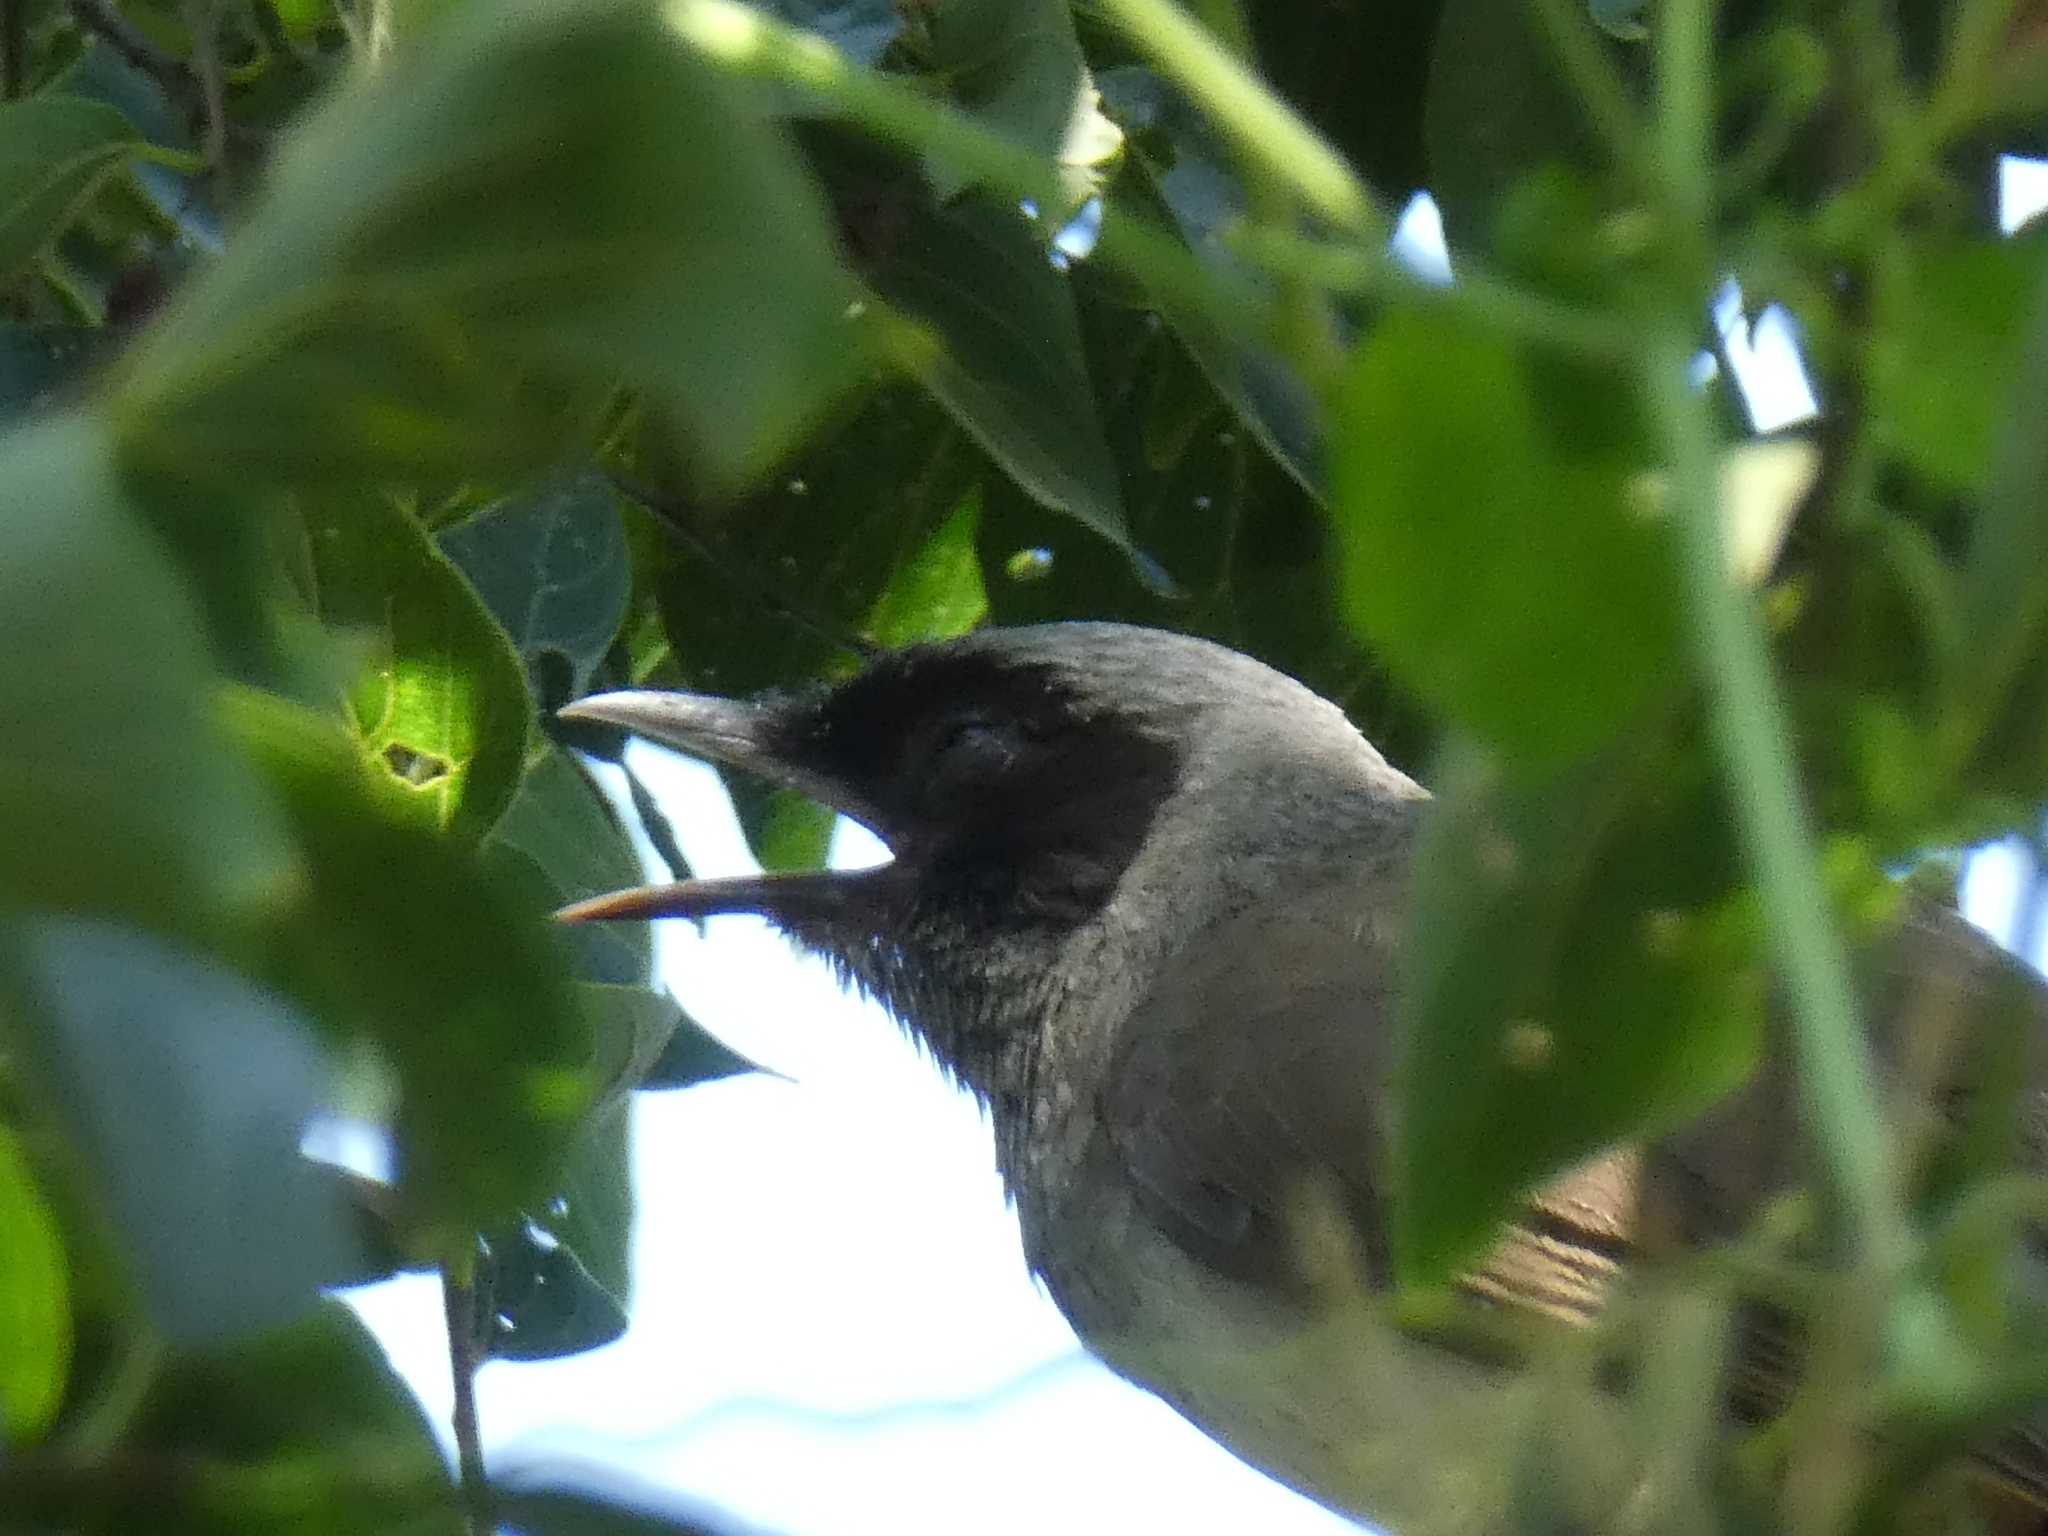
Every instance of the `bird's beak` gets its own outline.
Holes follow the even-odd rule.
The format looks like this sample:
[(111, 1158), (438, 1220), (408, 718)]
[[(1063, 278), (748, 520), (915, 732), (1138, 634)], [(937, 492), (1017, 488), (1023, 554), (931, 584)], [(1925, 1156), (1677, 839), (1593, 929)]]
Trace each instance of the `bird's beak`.
[[(874, 813), (847, 785), (788, 761), (773, 745), (773, 705), (681, 692), (623, 691), (589, 697), (560, 709), (558, 718), (612, 725), (685, 754), (754, 773), (874, 826)], [(841, 917), (876, 896), (894, 877), (887, 865), (863, 871), (811, 871), (700, 879), (615, 892), (568, 905), (556, 914), (558, 920), (572, 922), (686, 917), (695, 919), (730, 913), (757, 913), (782, 923)]]

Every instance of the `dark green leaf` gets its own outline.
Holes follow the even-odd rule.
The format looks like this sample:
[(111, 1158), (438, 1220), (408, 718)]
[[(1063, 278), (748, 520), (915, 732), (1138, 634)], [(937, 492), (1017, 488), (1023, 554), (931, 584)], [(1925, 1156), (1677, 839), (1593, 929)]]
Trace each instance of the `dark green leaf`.
[[(1127, 66), (1103, 72), (1100, 81), (1104, 102), (1133, 137), (1134, 161), (1118, 185), (1119, 199), (1175, 225), (1191, 250), (1223, 280), (1240, 284), (1255, 280), (1227, 247), (1226, 236), (1248, 212), (1242, 184), (1208, 122), (1150, 70)], [(1320, 406), (1297, 376), (1276, 355), (1226, 336), (1208, 314), (1162, 291), (1152, 296), (1215, 390), (1262, 445), (1302, 486), (1321, 496)]]
[(834, 636), (857, 636), (897, 572), (915, 559), (955, 510), (984, 462), (918, 391), (905, 387), (881, 392), (835, 434), (816, 443), (795, 461), (782, 482), (732, 509), (677, 503), (664, 516), (681, 534), (667, 545), (657, 583), (660, 611), (681, 677), (689, 686), (740, 695), (826, 673), (848, 653)]
[[(1491, 240), (1496, 212), (1509, 190), (1527, 174), (1555, 162), (1582, 169), (1600, 164), (1598, 148), (1576, 92), (1564, 78), (1536, 10), (1522, 0), (1443, 0), (1430, 67), (1423, 120), (1428, 185), (1453, 248), (1483, 248)], [(1617, 47), (1581, 14), (1577, 17), (1589, 47), (1611, 51)]]
[(1333, 404), (1333, 513), (1344, 554), (1345, 601), (1351, 621), (1417, 692), (1520, 763), (1552, 762), (1587, 751), (1627, 727), (1633, 712), (1670, 680), (1677, 662), (1676, 593), (1664, 529), (1630, 504), (1631, 465), (1610, 437), (1586, 445), (1570, 428), (1580, 383), (1568, 373), (1537, 369), (1499, 338), (1435, 314), (1400, 312), (1387, 317), (1357, 350)]
[(19, 902), (63, 909), (126, 913), (160, 925), (197, 925), (222, 912), (249, 909), (278, 894), (292, 878), (292, 854), (276, 807), (212, 723), (210, 667), (194, 606), (157, 546), (135, 519), (114, 475), (106, 436), (90, 417), (63, 417), (17, 429), (0, 441), (0, 652), (17, 659), (0, 682), (0, 719), (9, 723), (0, 744), (0, 890)]
[(9, 1341), (0, 1354), (0, 1444), (22, 1445), (35, 1441), (50, 1424), (61, 1401), (69, 1371), (72, 1346), (70, 1282), (62, 1235), (42, 1196), (20, 1138), (0, 1126), (0, 1336)]
[(1919, 244), (1911, 248), (1906, 271), (1897, 280), (1904, 298), (1896, 307), (1897, 327), (1872, 337), (1867, 402), (1874, 439), (1948, 491), (1980, 491), (1991, 467), (1995, 437), (2005, 425), (2019, 381), (2027, 318), (2036, 308), (2036, 297), (2048, 292), (2048, 231), (2011, 239)]
[(1133, 542), (1168, 578), (1146, 581), (1131, 558), (998, 483), (987, 485), (978, 538), (992, 620), (1004, 624), (1043, 622), (1085, 614), (1200, 633), (1261, 657), (1362, 716), (1375, 740), (1403, 762), (1421, 755), (1414, 708), (1390, 697), (1384, 680), (1336, 613), (1337, 545), (1317, 504), (1241, 428), (1173, 329), (1153, 311), (1130, 308), (1099, 276), (1084, 269), (1075, 274), (1087, 357), (1132, 524)]
[(414, 822), (387, 777), (367, 774), (339, 726), (269, 695), (235, 694), (230, 718), (281, 790), (308, 861), (306, 889), (269, 936), (264, 962), (273, 976), (335, 1034), (377, 1046), (401, 1090), (397, 1118), (403, 1223), (430, 1252), (504, 1219), (544, 1188), (598, 1089), (588, 1022), (574, 993), (560, 936), (501, 873), (481, 865), (469, 849)]
[(677, 1019), (662, 1052), (636, 1086), (647, 1091), (679, 1089), (760, 1069), (756, 1064), (724, 1044), (685, 1013)]
[(744, 1536), (743, 1532), (725, 1517), (700, 1517), (613, 1501), (598, 1494), (560, 1488), (514, 1487), (499, 1490), (494, 1504), (500, 1518), (521, 1536)]
[(1435, 1287), (1477, 1256), (1531, 1188), (1618, 1139), (1669, 1127), (1734, 1087), (1753, 1066), (1761, 1043), (1766, 982), (1750, 912), (1733, 894), (1736, 868), (1700, 750), (1685, 758), (1633, 747), (1536, 788), (1512, 783), (1489, 755), (1469, 746), (1448, 754), (1435, 776), (1441, 790), (1416, 857), (1403, 1051), (1395, 1261), (1405, 1283)]
[[(2048, 661), (2044, 661), (2042, 638), (2048, 623), (2048, 520), (2041, 488), (2048, 483), (2048, 430), (2044, 430), (2040, 401), (2048, 387), (2048, 284), (2034, 284), (2031, 301), (2014, 314), (2022, 337), (1996, 421), (1996, 448), (1981, 515), (1974, 530), (1961, 585), (1961, 630), (1948, 677), (1950, 717), (1945, 728), (1955, 742), (1950, 761), (1974, 755), (1985, 777), (2036, 800), (2048, 775)], [(1975, 359), (1950, 358), (1939, 377), (1947, 379), (1981, 366)], [(1958, 376), (1952, 386), (1967, 396), (1972, 384)], [(2039, 273), (2039, 241), (2031, 241), (2034, 272)]]
[(0, 425), (52, 403), (64, 385), (78, 376), (100, 351), (101, 334), (80, 326), (31, 328), (0, 322)]
[(518, 1227), (492, 1239), (490, 1271), (495, 1316), (491, 1352), (501, 1358), (531, 1360), (575, 1354), (612, 1342), (626, 1330), (631, 1290), (630, 1241), (634, 1209), (630, 1149), (630, 1097), (622, 1094), (593, 1113), (576, 1138), (552, 1198)]
[[(953, 95), (981, 124), (1046, 160), (1067, 164), (1101, 157), (1114, 150), (1117, 132), (1100, 119), (1092, 86), (1066, 0), (954, 0), (927, 13), (928, 51), (933, 69), (950, 84)], [(927, 160), (930, 177), (942, 201), (951, 199), (969, 184), (935, 154)], [(1065, 210), (1046, 210), (1049, 216), (1064, 218)]]
[(411, 516), (378, 491), (298, 497), (312, 606), (327, 624), (350, 632), (367, 654), (348, 695), (351, 724), (369, 763), (394, 777), (424, 824), (476, 838), (489, 830), (513, 798), (523, 766), (532, 711), (518, 659), (475, 591)]
[(30, 994), (21, 1007), (32, 1060), (55, 1091), (67, 1128), (92, 1170), (158, 1328), (176, 1341), (208, 1341), (277, 1325), (309, 1310), (320, 1288), (356, 1271), (358, 1258), (352, 1226), (331, 1185), (297, 1150), (309, 1120), (332, 1101), (331, 1070), (304, 1023), (287, 1004), (209, 962), (132, 931), (96, 922), (48, 919), (24, 925), (19, 947)]
[(130, 1432), (127, 1454), (138, 1468), (160, 1467), (158, 1479), (105, 1478), (101, 1490), (115, 1529), (150, 1530), (173, 1536), (214, 1536), (225, 1529), (309, 1536), (456, 1536), (462, 1529), (444, 1461), (425, 1414), (372, 1335), (346, 1307), (331, 1300), (293, 1329), (225, 1351), (177, 1356), (154, 1384)]
[(52, 94), (0, 104), (0, 282), (20, 274), (80, 212), (104, 176), (117, 168), (142, 141), (127, 119), (112, 107), (66, 95)]
[[(485, 845), (484, 861), (531, 894), (531, 913), (538, 921), (570, 902), (639, 883), (643, 876), (631, 844), (613, 809), (568, 753), (551, 747), (530, 766), (514, 800)], [(651, 932), (644, 924), (578, 924), (565, 929), (566, 941), (575, 959), (575, 974), (584, 981), (637, 989), (650, 983), (653, 954)]]
[(1121, 547), (1129, 536), (1114, 462), (1107, 451), (1082, 349), (1068, 278), (1052, 264), (1044, 235), (1018, 211), (979, 194), (942, 208), (905, 206), (905, 224), (889, 260), (871, 275), (877, 290), (892, 303), (932, 328), (934, 346), (919, 356), (919, 378), (955, 419), (1038, 502), (1076, 518)]
[(625, 534), (614, 492), (604, 475), (587, 471), (555, 479), (530, 492), (487, 507), (438, 535), (440, 546), (463, 572), (509, 636), (526, 666), (534, 697), (549, 711), (590, 690), (592, 673), (616, 637), (631, 595), (631, 571)]
[(847, 318), (854, 287), (838, 265), (820, 199), (749, 99), (687, 48), (654, 8), (539, 0), (516, 9), (453, 7), (364, 88), (338, 93), (280, 152), (270, 192), (211, 270), (193, 284), (140, 346), (115, 402), (125, 441), (143, 463), (189, 476), (198, 464), (225, 481), (462, 477), (545, 465), (620, 376), (637, 384), (681, 426), (699, 483), (729, 491), (777, 460), (862, 367), (865, 331)]

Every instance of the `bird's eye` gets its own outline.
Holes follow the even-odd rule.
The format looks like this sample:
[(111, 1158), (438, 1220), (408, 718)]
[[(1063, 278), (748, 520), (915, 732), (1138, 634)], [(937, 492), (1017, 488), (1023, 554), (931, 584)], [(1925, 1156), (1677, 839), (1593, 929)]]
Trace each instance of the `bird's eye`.
[(1013, 726), (972, 716), (947, 723), (938, 733), (927, 761), (933, 777), (950, 782), (985, 780), (1009, 770), (1022, 746), (1019, 734)]

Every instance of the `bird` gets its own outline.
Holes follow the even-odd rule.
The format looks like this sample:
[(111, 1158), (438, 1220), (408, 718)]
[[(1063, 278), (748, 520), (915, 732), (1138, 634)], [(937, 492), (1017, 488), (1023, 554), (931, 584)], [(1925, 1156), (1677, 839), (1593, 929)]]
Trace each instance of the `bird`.
[[(893, 857), (876, 867), (695, 879), (602, 895), (562, 910), (569, 922), (759, 913), (883, 1005), (986, 1107), (1029, 1264), (1088, 1348), (1253, 1466), (1336, 1510), (1408, 1536), (1448, 1536), (1526, 1528), (1533, 1475), (1557, 1504), (1556, 1530), (1640, 1529), (1646, 1472), (1613, 1449), (1642, 1438), (1609, 1380), (1567, 1393), (1552, 1374), (1504, 1365), (1504, 1352), (1571, 1361), (1550, 1334), (1582, 1336), (1614, 1302), (1652, 1232), (1698, 1242), (1735, 1232), (1801, 1172), (1790, 1072), (1772, 1069), (1664, 1145), (1613, 1148), (1543, 1187), (1457, 1287), (1467, 1328), (1406, 1315), (1390, 1288), (1389, 1209), (1405, 923), (1430, 792), (1382, 756), (1338, 706), (1263, 662), (1203, 638), (1130, 625), (1079, 621), (977, 631), (877, 655), (844, 681), (741, 699), (645, 690), (595, 695), (560, 710), (797, 790), (875, 831)], [(2048, 1040), (2048, 1006), (2036, 981), (1950, 910), (1931, 908), (1910, 918), (1874, 989), (1880, 1047), (1912, 996), (2022, 993), (2031, 1041)], [(1991, 1458), (2030, 1509), (2042, 1508), (2048, 1461), (2030, 1438)], [(1524, 1452), (1532, 1433), (1560, 1448), (1555, 1464)]]

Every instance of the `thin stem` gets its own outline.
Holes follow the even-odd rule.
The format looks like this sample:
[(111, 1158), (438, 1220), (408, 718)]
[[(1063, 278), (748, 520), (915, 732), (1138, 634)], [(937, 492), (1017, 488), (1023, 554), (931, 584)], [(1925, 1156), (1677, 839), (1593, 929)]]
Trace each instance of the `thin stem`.
[(1616, 166), (1630, 167), (1639, 162), (1643, 145), (1642, 119), (1619, 74), (1587, 24), (1585, 6), (1577, 0), (1529, 0), (1558, 64), (1570, 79), (1578, 101)]
[(1689, 240), (1704, 239), (1712, 209), (1712, 0), (1665, 0), (1654, 28), (1657, 93), (1656, 134), (1662, 183), (1672, 215)]
[(107, 42), (128, 64), (154, 77), (179, 104), (190, 106), (200, 101), (201, 87), (193, 74), (179, 58), (159, 47), (117, 11), (111, 0), (71, 0), (71, 11), (83, 28)]
[(1391, 252), (1317, 242), (1269, 229), (1245, 228), (1227, 237), (1232, 251), (1267, 272), (1308, 282), (1329, 292), (1437, 305), (1462, 312), (1520, 339), (1570, 352), (1597, 362), (1626, 363), (1638, 356), (1638, 333), (1623, 321), (1588, 311), (1493, 276), (1462, 256), (1454, 283), (1433, 282), (1410, 269)]
[(1245, 63), (1169, 0), (1100, 0), (1100, 7), (1234, 143), (1246, 169), (1290, 190), (1307, 207), (1343, 230), (1375, 243), (1388, 239), (1393, 223), (1341, 154), (1260, 81)]
[(473, 1255), (465, 1265), (443, 1264), (441, 1271), (445, 1320), (454, 1393), (451, 1421), (457, 1446), (458, 1468), (468, 1536), (492, 1536), (496, 1529), (481, 1441), (480, 1423), (475, 1393), (475, 1376), (482, 1363), (478, 1334), (478, 1295), (475, 1283), (475, 1264)]
[(1693, 350), (1689, 334), (1675, 329), (1648, 353), (1646, 385), (1671, 462), (1689, 609), (1740, 834), (1762, 893), (1771, 940), (1792, 997), (1792, 1034), (1807, 1120), (1821, 1168), (1846, 1214), (1859, 1262), (1889, 1283), (1903, 1273), (1909, 1254), (1908, 1231), (1849, 969), (1833, 926), (1798, 785), (1792, 736), (1761, 628), (1748, 597), (1728, 579), (1715, 486), (1714, 447), (1703, 404), (1686, 385), (1686, 368)]

